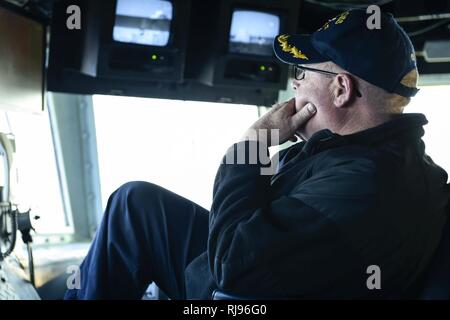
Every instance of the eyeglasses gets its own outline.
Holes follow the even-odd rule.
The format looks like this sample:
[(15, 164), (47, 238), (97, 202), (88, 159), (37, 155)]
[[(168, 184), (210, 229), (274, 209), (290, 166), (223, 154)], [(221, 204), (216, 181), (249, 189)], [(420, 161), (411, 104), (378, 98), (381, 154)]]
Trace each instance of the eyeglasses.
[[(294, 78), (297, 80), (303, 80), (305, 77), (306, 70), (307, 71), (315, 72), (327, 75), (335, 76), (339, 74), (339, 73), (330, 72), (330, 71), (323, 70), (312, 68), (301, 66), (296, 66), (298, 65), (294, 66)], [(362, 96), (358, 89), (355, 86), (355, 92), (358, 97), (362, 97)]]
[(306, 70), (307, 71), (315, 72), (327, 75), (331, 75), (334, 76), (339, 74), (337, 73), (336, 73), (328, 71), (316, 69), (302, 66), (294, 66), (294, 78), (297, 80), (303, 80), (305, 77)]

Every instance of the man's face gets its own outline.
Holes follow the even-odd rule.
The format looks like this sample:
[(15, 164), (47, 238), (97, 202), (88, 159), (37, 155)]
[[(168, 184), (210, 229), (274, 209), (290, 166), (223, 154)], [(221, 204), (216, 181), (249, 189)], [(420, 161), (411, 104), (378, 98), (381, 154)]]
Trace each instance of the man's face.
[[(317, 114), (301, 128), (296, 132), (305, 140), (309, 139), (314, 133), (327, 127), (327, 123), (329, 120), (329, 112), (332, 112), (331, 108), (332, 100), (332, 94), (330, 91), (330, 84), (333, 80), (333, 76), (326, 75), (315, 72), (306, 71), (304, 79), (300, 80), (293, 80), (292, 87), (295, 92), (295, 100), (296, 110), (298, 111), (306, 105), (306, 104), (311, 103), (317, 107)], [(325, 63), (318, 64), (310, 64), (306, 67), (324, 70), (326, 70)]]

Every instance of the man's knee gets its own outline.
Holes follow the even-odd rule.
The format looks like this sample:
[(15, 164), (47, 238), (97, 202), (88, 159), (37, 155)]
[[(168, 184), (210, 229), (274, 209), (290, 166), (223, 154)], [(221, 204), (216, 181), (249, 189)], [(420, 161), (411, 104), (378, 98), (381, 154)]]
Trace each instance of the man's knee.
[(159, 197), (164, 190), (163, 188), (155, 184), (149, 182), (141, 181), (132, 181), (124, 184), (115, 191), (113, 195), (127, 201), (128, 203), (138, 201), (139, 203), (143, 201), (146, 203), (152, 202), (155, 199)]
[(159, 192), (161, 188), (161, 187), (155, 184), (149, 182), (141, 181), (132, 181), (124, 184), (118, 188), (115, 192), (115, 193), (119, 193), (123, 195), (123, 194), (128, 196), (133, 195), (139, 195), (144, 194), (146, 195), (151, 194), (155, 192)]
[(124, 184), (115, 191), (114, 191), (110, 197), (108, 206), (118, 207), (124, 210), (113, 210), (116, 214), (120, 212), (120, 214), (125, 213), (128, 215), (140, 214), (144, 211), (151, 210), (153, 205), (158, 203), (157, 199), (160, 198), (163, 188), (155, 184), (142, 181), (132, 181)]

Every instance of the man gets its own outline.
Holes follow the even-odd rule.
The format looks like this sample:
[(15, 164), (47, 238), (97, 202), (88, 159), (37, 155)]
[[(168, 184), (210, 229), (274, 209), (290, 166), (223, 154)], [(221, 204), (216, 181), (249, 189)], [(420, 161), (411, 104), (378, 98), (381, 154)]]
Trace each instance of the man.
[[(446, 219), (445, 211), (450, 195), (446, 172), (426, 156), (421, 138), (426, 120), (421, 114), (402, 115), (403, 109), (416, 92), (417, 72), (412, 43), (390, 14), (381, 16), (381, 29), (369, 30), (366, 26), (367, 14), (360, 9), (341, 14), (311, 36), (281, 35), (275, 39), (275, 54), (283, 61), (296, 66), (293, 84), (296, 99), (277, 105), (245, 132), (243, 139), (229, 149), (224, 159), (232, 159), (235, 152), (244, 155), (245, 165), (225, 161), (220, 166), (215, 180), (211, 212), (158, 186), (143, 182), (127, 183), (110, 196), (102, 224), (80, 271), (81, 288), (67, 291), (67, 299), (139, 299), (152, 280), (172, 299), (210, 299), (213, 290), (218, 289), (230, 294), (255, 298), (392, 298), (415, 297), (425, 271), (438, 245)], [(296, 140), (295, 134), (306, 140), (280, 152), (278, 170), (275, 175), (262, 175), (264, 155), (268, 156), (268, 146)], [(262, 151), (262, 157), (251, 163), (251, 150)], [(256, 134), (268, 130), (278, 130), (279, 142), (269, 134)], [(378, 278), (370, 280), (372, 269)]]

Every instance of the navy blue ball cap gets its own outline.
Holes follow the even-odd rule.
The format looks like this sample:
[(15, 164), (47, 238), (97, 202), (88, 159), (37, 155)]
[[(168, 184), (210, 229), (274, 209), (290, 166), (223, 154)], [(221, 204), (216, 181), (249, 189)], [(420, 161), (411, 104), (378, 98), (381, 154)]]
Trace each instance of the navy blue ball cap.
[(305, 65), (331, 61), (342, 68), (364, 80), (389, 92), (398, 94), (405, 97), (412, 97), (418, 92), (418, 88), (411, 88), (402, 84), (401, 80), (411, 71), (417, 68), (414, 48), (410, 39), (391, 14), (387, 13), (380, 13), (380, 28), (369, 29), (368, 20), (372, 15), (361, 9), (355, 9), (343, 13), (326, 22), (320, 29), (309, 35), (286, 34), (278, 35), (274, 41), (274, 50), (277, 57), (285, 63), (296, 65)]

